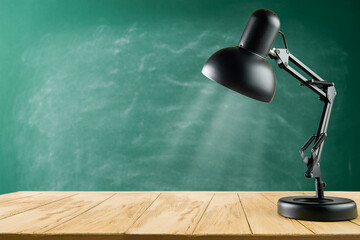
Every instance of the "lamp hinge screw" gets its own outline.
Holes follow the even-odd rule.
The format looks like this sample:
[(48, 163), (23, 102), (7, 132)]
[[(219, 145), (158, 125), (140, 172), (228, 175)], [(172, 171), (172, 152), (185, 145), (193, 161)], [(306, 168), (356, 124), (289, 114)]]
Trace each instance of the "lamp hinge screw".
[(313, 173), (305, 173), (305, 177), (309, 178), (313, 178)]

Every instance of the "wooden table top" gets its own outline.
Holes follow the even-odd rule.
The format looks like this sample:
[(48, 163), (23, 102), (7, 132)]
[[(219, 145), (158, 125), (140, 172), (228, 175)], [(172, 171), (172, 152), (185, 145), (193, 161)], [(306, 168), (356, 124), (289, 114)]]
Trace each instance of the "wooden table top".
[[(0, 195), (0, 239), (134, 239), (213, 239), (304, 239), (360, 239), (360, 219), (338, 222), (316, 222), (295, 220), (282, 217), (277, 214), (277, 199), (284, 196), (299, 195), (313, 195), (309, 192), (18, 192)], [(360, 206), (360, 192), (325, 192), (329, 196), (339, 196), (351, 198)]]

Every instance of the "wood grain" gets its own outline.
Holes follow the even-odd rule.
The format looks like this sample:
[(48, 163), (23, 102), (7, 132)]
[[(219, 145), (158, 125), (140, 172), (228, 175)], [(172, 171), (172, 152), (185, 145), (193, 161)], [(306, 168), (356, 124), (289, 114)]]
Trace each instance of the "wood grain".
[(253, 234), (261, 234), (282, 235), (286, 234), (291, 235), (309, 235), (314, 234), (296, 220), (295, 220), (282, 217), (277, 214), (277, 209), (276, 205), (272, 204), (263, 194), (254, 192), (240, 192), (239, 195), (240, 199), (245, 211), (247, 218), (252, 230)]
[(20, 213), (57, 201), (76, 194), (77, 193), (73, 193), (67, 192), (69, 193), (61, 192), (51, 192), (47, 193), (41, 193), (29, 195), (25, 194), (26, 197), (17, 198), (3, 202), (0, 205), (0, 219), (1, 219)]
[(51, 234), (66, 233), (104, 233), (102, 232), (111, 233), (123, 233), (133, 224), (135, 220), (139, 218), (150, 205), (159, 195), (161, 193), (153, 192), (129, 192), (131, 193), (121, 194), (119, 193), (103, 202), (96, 207), (67, 222), (56, 227), (46, 232)]
[(81, 214), (110, 197), (114, 195), (114, 193), (105, 193), (87, 192), (74, 195), (52, 203), (27, 211), (15, 215), (4, 219), (0, 220), (0, 233), (10, 233), (8, 232), (17, 233), (41, 233), (49, 230), (64, 222), (69, 220)]
[[(0, 196), (0, 216), (5, 216), (0, 221), (0, 240), (27, 239), (55, 240), (60, 239), (98, 239), (153, 240), (170, 239), (177, 240), (193, 238), (197, 240), (218, 240), (222, 239), (245, 240), (271, 240), (320, 239), (329, 240), (342, 239), (351, 240), (360, 239), (360, 229), (359, 218), (350, 221), (336, 222), (323, 222), (301, 221), (282, 217), (277, 214), (277, 201), (280, 197), (298, 195), (314, 195), (314, 192), (20, 192)], [(353, 199), (359, 204), (360, 198), (360, 192), (326, 192), (326, 195), (345, 197)]]
[(0, 203), (17, 199), (25, 198), (31, 196), (41, 194), (38, 192), (29, 192), (23, 191), (25, 192), (17, 192), (11, 193), (0, 195)]
[(191, 235), (200, 220), (211, 200), (214, 194), (215, 193), (203, 193), (195, 192), (191, 194), (187, 192), (176, 192), (174, 193), (162, 193), (157, 199), (141, 217), (135, 223), (126, 233), (129, 234), (187, 234)]
[(195, 235), (221, 234), (252, 234), (249, 226), (244, 212), (238, 197), (237, 193), (215, 193), (215, 194), (207, 209), (194, 232)]

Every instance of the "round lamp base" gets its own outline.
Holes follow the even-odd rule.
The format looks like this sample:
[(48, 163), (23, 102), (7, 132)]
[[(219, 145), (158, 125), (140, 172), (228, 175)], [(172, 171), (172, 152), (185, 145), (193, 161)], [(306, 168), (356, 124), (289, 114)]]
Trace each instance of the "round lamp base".
[(289, 218), (297, 219), (301, 220), (318, 221), (343, 221), (353, 219), (357, 217), (357, 213), (356, 204), (353, 200), (345, 198), (335, 197), (325, 197), (324, 199), (320, 199), (315, 197), (297, 196), (293, 196), (289, 197), (283, 197), (278, 200), (278, 213), (282, 216)]

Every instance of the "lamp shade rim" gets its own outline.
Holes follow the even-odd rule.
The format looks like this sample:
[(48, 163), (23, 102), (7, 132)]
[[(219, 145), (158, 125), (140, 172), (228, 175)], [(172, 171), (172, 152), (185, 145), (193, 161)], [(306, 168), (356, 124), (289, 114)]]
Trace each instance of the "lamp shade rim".
[(274, 72), (267, 60), (258, 55), (236, 46), (237, 47), (230, 47), (224, 48), (216, 52), (207, 60), (202, 69), (202, 74), (211, 80), (234, 91), (259, 101), (266, 102), (271, 102), (275, 93), (276, 81)]

